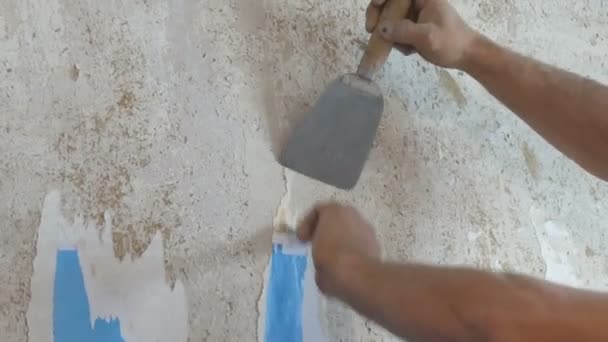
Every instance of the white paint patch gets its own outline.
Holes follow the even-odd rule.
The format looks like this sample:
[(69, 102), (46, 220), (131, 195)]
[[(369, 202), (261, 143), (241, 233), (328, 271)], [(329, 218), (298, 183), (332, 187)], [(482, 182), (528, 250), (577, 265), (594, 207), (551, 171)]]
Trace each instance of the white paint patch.
[(106, 226), (103, 234), (99, 234), (93, 223), (85, 223), (81, 216), (77, 218), (74, 223), (70, 223), (62, 216), (60, 194), (52, 191), (45, 199), (41, 220), (37, 245), (37, 253), (34, 263), (34, 271), (31, 282), (31, 299), (27, 314), (30, 342), (44, 342), (51, 341), (53, 336), (53, 288), (55, 273), (56, 254), (59, 249), (77, 249), (89, 302), (91, 323), (97, 318), (116, 318), (120, 320), (122, 337), (127, 341), (172, 341), (179, 342), (187, 340), (188, 319), (187, 306), (184, 288), (181, 282), (177, 280), (172, 291), (165, 282), (162, 241), (159, 235), (155, 236), (147, 250), (139, 259), (120, 261), (114, 257), (111, 238), (111, 226)]
[(552, 220), (546, 219), (544, 213), (538, 208), (532, 207), (530, 213), (532, 221), (541, 249), (542, 256), (546, 265), (545, 279), (553, 282), (576, 287), (583, 285), (581, 280), (578, 276), (576, 270), (574, 256), (579, 253), (570, 233), (556, 222)]
[(494, 259), (493, 258), (491, 265), (491, 269), (495, 272), (502, 272), (504, 269), (503, 265), (501, 261), (502, 260)]
[(287, 255), (301, 255), (299, 256), (307, 255), (310, 249), (310, 245), (306, 243), (301, 242), (297, 237), (295, 233), (277, 233), (273, 234), (273, 244), (279, 244), (283, 246), (283, 253)]
[[(327, 330), (321, 322), (321, 318), (324, 314), (322, 308), (323, 298), (315, 282), (315, 272), (314, 265), (311, 254), (310, 244), (300, 242), (294, 232), (282, 233), (275, 232), (273, 236), (273, 244), (278, 244), (282, 246), (283, 253), (287, 255), (300, 256), (307, 256), (307, 266), (304, 275), (303, 286), (302, 311), (302, 334), (303, 342), (322, 342), (329, 341)], [(269, 274), (269, 266), (265, 273), (265, 279), (262, 297), (265, 302)], [(264, 341), (264, 333), (258, 333), (258, 341)], [(266, 309), (260, 309), (261, 316), (265, 316)], [(258, 327), (263, 327), (264, 321), (258, 321)]]
[(470, 242), (476, 242), (478, 239), (482, 234), (479, 232), (474, 232), (470, 231), (468, 232), (467, 233), (467, 240)]
[(310, 251), (308, 247), (307, 254), (308, 258), (307, 267), (304, 279), (304, 289), (302, 315), (303, 337), (303, 342), (321, 342), (328, 341), (326, 330), (323, 329), (320, 318), (324, 316), (320, 305), (323, 299), (316, 285), (315, 278), (315, 273), (314, 266)]

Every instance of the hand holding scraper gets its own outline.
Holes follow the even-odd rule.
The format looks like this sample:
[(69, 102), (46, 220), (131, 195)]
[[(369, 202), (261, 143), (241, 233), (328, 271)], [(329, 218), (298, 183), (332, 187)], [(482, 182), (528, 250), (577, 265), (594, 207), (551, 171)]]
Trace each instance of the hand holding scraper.
[[(284, 166), (302, 174), (342, 189), (352, 189), (357, 183), (372, 146), (381, 117), (384, 105), (381, 89), (372, 81), (373, 75), (380, 69), (387, 59), (394, 44), (383, 39), (378, 26), (371, 36), (356, 73), (344, 75), (332, 82), (322, 94), (312, 110), (295, 130), (279, 158), (279, 162)], [(412, 0), (388, 0), (380, 16), (380, 20), (398, 20), (406, 17), (411, 5)]]

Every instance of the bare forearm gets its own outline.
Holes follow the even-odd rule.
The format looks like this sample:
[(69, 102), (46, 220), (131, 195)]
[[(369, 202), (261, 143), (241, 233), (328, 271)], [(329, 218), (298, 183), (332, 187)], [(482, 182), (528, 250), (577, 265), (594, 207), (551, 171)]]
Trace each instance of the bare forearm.
[(344, 262), (341, 288), (339, 298), (367, 317), (373, 320), (398, 336), (405, 338), (413, 342), (448, 341), (477, 341), (470, 338), (466, 328), (459, 318), (460, 314), (455, 311), (454, 302), (457, 298), (444, 298), (446, 288), (436, 288), (439, 284), (437, 277), (444, 277), (440, 274), (436, 274), (431, 268), (409, 265), (397, 265), (385, 264), (378, 261), (369, 261), (355, 258)]
[(577, 75), (536, 61), (513, 52), (499, 46), (480, 35), (473, 45), (462, 69), (478, 80), (496, 97), (554, 146), (575, 161), (589, 172), (608, 181), (608, 87)]
[(603, 322), (608, 313), (608, 303), (604, 295), (574, 290), (546, 283), (522, 276), (496, 274), (466, 269), (444, 268), (419, 265), (407, 265), (389, 264), (357, 258), (350, 258), (343, 262), (341, 288), (338, 297), (366, 316), (376, 321), (397, 335), (417, 342), (440, 341), (568, 341), (603, 340), (608, 338), (608, 332)]

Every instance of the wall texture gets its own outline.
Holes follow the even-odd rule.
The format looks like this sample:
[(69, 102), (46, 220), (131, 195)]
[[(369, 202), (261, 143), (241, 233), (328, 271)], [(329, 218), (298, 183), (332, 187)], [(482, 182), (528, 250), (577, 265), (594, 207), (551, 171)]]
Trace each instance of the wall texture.
[[(110, 223), (115, 258), (140, 258), (156, 234), (161, 234), (168, 285), (179, 279), (184, 286), (188, 304), (190, 341), (254, 341), (258, 335), (259, 306), (273, 225), (294, 222), (316, 200), (339, 199), (355, 204), (376, 225), (387, 257), (394, 260), (417, 260), (442, 264), (466, 264), (495, 270), (516, 271), (591, 288), (608, 288), (608, 253), (608, 188), (567, 160), (487, 94), (476, 82), (460, 72), (437, 69), (418, 58), (393, 54), (378, 80), (386, 95), (386, 109), (374, 149), (357, 189), (343, 193), (279, 168), (274, 156), (296, 121), (333, 77), (353, 70), (367, 36), (363, 29), (365, 0), (330, 1), (225, 0), (107, 0), (0, 0), (0, 317), (0, 329), (9, 341), (26, 341), (28, 327), (26, 317), (43, 198), (53, 189), (61, 192), (65, 217), (80, 215), (95, 223), (100, 231)], [(562, 67), (608, 83), (608, 18), (604, 1), (460, 0), (452, 2), (472, 25), (503, 44)], [(324, 319), (330, 336), (337, 341), (391, 340), (386, 332), (338, 304), (328, 302)]]

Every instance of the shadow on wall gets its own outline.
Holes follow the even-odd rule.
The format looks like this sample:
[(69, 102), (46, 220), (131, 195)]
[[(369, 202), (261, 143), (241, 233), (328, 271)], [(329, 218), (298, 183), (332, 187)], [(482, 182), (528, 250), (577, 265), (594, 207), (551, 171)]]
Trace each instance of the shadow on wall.
[[(176, 264), (189, 265), (191, 260), (196, 260), (198, 265), (197, 267), (201, 275), (221, 269), (228, 269), (244, 261), (242, 257), (244, 257), (250, 262), (255, 259), (255, 265), (261, 258), (267, 261), (272, 250), (272, 243), (273, 227), (268, 227), (256, 231), (253, 235), (243, 237), (237, 240), (231, 241), (215, 241), (215, 243), (209, 243), (214, 247), (203, 249), (198, 249), (193, 253), (187, 256), (188, 260), (176, 260)], [(191, 277), (190, 272), (186, 272), (183, 268), (181, 271), (183, 277), (187, 278)], [(200, 267), (204, 265), (204, 269)]]
[(291, 7), (283, 3), (275, 5), (266, 1), (266, 16), (262, 35), (264, 58), (262, 69), (258, 72), (264, 104), (264, 119), (266, 123), (273, 153), (277, 157), (295, 127), (312, 107), (320, 94), (330, 81), (342, 74), (352, 71), (355, 67), (353, 63), (354, 59), (360, 52), (357, 42), (349, 23), (350, 11), (338, 12), (320, 3), (318, 9), (302, 8), (297, 6), (313, 6), (294, 3)]
[[(209, 236), (204, 244), (198, 248), (190, 248), (172, 257), (171, 261), (177, 275), (184, 285), (189, 306), (188, 316), (190, 340), (215, 341), (222, 341), (232, 336), (237, 336), (247, 332), (248, 336), (255, 336), (255, 330), (258, 325), (257, 318), (258, 295), (262, 294), (264, 270), (266, 269), (272, 248), (272, 227), (268, 226), (259, 229), (251, 227), (251, 233), (234, 236), (226, 235), (222, 238), (215, 236)], [(239, 327), (234, 327), (234, 320), (244, 321)]]

